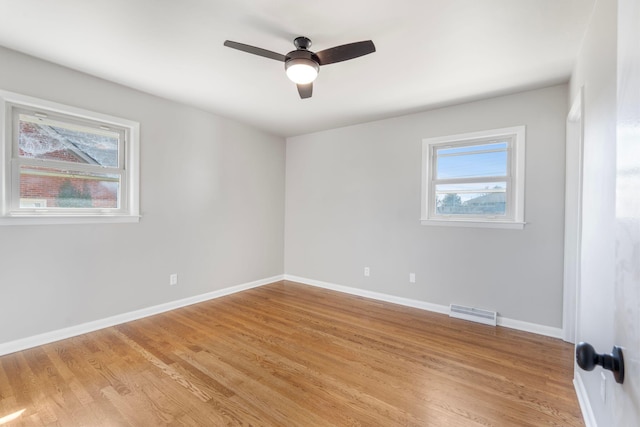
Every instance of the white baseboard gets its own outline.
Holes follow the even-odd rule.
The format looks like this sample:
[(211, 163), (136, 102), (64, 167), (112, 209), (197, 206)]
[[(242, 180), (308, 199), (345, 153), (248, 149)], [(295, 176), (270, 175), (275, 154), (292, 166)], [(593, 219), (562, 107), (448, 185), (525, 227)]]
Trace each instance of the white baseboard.
[(425, 310), (442, 314), (449, 314), (449, 307), (417, 300), (380, 293), (326, 282), (285, 274), (284, 280), (305, 284), (335, 291), (349, 294), (373, 299)]
[(89, 322), (74, 326), (4, 343), (0, 343), (0, 356), (75, 336), (146, 317), (205, 301), (213, 299), (283, 280), (284, 275), (279, 275), (214, 291), (134, 311), (113, 316), (107, 318)]
[(575, 373), (573, 382), (574, 386), (577, 396), (579, 404), (586, 427), (597, 427), (597, 423), (595, 419), (595, 415), (589, 401), (588, 395), (582, 379), (578, 373)]
[[(392, 303), (425, 310), (442, 314), (449, 314), (449, 306), (431, 303), (423, 301), (390, 295), (326, 282), (285, 274), (283, 279), (336, 291)], [(562, 329), (498, 316), (497, 324), (504, 327), (561, 339), (563, 335)]]
[(497, 322), (498, 326), (501, 326), (522, 331), (529, 332), (554, 338), (563, 339), (563, 329), (559, 328), (512, 319), (500, 316), (498, 316)]

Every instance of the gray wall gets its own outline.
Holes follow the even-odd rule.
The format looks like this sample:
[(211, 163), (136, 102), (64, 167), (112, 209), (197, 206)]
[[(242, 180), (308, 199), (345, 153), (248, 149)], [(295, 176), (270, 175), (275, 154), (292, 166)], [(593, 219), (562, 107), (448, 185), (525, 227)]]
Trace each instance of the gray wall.
[[(562, 326), (565, 122), (567, 111), (567, 86), (561, 85), (397, 118), (290, 138), (287, 142), (286, 169), (285, 272), (290, 275), (443, 305), (455, 303), (496, 310), (504, 317), (558, 328)], [(423, 226), (419, 224), (421, 196), (421, 138), (506, 127), (525, 124), (527, 141), (525, 211), (525, 230), (485, 229)], [(417, 284), (409, 284), (409, 272), (416, 273)], [(364, 266), (371, 267), (371, 277), (363, 277)]]
[[(141, 221), (137, 224), (0, 226), (0, 335), (0, 343), (6, 342), (220, 289), (283, 274), (285, 141), (228, 120), (42, 61), (0, 47), (0, 88), (7, 90), (137, 121), (141, 123)], [(179, 273), (179, 285), (169, 287), (169, 273)]]

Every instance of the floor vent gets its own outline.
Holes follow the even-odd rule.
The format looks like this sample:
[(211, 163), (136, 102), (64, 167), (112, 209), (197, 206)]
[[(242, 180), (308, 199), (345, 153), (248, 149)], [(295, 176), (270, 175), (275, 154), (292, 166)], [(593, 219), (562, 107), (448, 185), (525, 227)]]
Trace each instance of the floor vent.
[(451, 304), (450, 307), (450, 317), (452, 317), (467, 320), (489, 325), (496, 326), (497, 322), (497, 313), (494, 311), (485, 310), (476, 308), (463, 306), (459, 305)]

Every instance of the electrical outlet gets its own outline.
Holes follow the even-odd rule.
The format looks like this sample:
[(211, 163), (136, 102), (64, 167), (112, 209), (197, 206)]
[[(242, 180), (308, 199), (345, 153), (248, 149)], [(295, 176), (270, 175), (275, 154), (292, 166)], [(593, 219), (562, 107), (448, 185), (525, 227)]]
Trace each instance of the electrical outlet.
[(410, 273), (409, 276), (409, 282), (412, 283), (416, 283), (416, 278), (415, 273)]
[(364, 267), (364, 275), (365, 277), (369, 277), (370, 275), (370, 268), (368, 267)]
[(601, 377), (600, 392), (601, 398), (603, 403), (606, 403), (606, 390), (606, 378), (605, 373), (601, 371), (601, 373), (600, 371)]
[(169, 281), (169, 283), (171, 286), (179, 284), (178, 283), (178, 275), (176, 274), (170, 274)]

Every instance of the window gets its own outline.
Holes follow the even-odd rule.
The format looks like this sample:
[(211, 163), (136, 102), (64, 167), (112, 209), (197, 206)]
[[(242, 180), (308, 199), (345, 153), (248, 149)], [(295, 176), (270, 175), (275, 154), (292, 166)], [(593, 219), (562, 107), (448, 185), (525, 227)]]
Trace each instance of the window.
[(524, 228), (524, 180), (525, 130), (524, 126), (515, 127), (442, 137), (423, 139), (423, 172), (422, 211), (421, 224), (428, 225), (471, 226), (501, 228)]
[(2, 151), (2, 192), (0, 224), (24, 224), (102, 222), (134, 222), (139, 220), (138, 184), (139, 124), (126, 120), (7, 92), (0, 91), (0, 100)]

